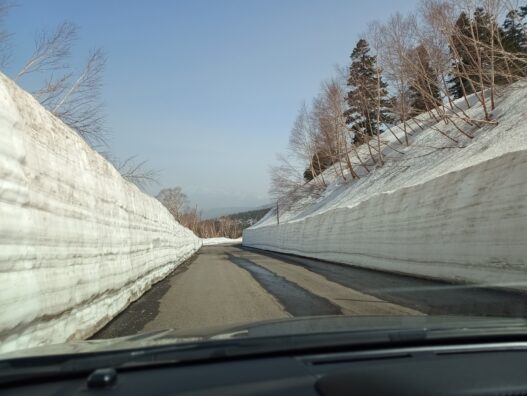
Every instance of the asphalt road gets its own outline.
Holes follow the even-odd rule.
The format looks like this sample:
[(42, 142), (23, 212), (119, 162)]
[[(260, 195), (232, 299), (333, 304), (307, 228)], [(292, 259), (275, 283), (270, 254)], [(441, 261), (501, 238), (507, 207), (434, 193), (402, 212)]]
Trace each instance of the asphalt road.
[(240, 246), (221, 245), (204, 247), (189, 261), (181, 265), (170, 275), (155, 286), (96, 334), (93, 338), (110, 338), (170, 328), (190, 330), (210, 326), (234, 324), (253, 321), (300, 316), (327, 315), (405, 315), (442, 314), (495, 316), (527, 316), (527, 297), (523, 295), (473, 287), (455, 285), (298, 257), (244, 248)]

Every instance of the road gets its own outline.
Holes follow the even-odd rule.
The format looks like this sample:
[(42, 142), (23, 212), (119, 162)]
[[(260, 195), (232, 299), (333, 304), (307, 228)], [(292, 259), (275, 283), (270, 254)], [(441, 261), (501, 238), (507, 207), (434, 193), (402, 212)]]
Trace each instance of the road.
[(92, 338), (110, 338), (170, 328), (190, 330), (210, 326), (233, 324), (253, 321), (300, 316), (325, 315), (410, 315), (437, 314), (512, 316), (527, 316), (527, 298), (523, 295), (473, 287), (455, 285), (293, 256), (267, 252), (229, 245), (203, 247), (197, 255), (177, 268), (172, 274), (156, 285)]

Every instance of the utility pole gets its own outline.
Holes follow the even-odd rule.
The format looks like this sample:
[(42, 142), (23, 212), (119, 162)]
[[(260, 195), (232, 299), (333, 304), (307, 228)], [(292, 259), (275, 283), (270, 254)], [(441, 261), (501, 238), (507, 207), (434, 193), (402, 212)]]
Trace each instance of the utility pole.
[(281, 224), (279, 222), (279, 202), (277, 199), (276, 210), (277, 220), (277, 224)]

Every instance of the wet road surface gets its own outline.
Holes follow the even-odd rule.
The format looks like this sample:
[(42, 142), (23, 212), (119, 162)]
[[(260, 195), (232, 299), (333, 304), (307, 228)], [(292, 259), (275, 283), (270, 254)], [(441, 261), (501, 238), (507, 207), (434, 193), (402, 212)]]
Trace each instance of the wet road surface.
[(245, 250), (257, 253), (271, 258), (275, 258), (285, 263), (307, 269), (322, 276), (326, 279), (363, 292), (387, 301), (406, 306), (430, 315), (467, 315), (488, 316), (527, 317), (527, 295), (525, 294), (467, 285), (458, 285), (386, 272), (372, 270), (335, 263), (329, 263), (319, 260), (253, 249), (245, 248)]
[(277, 299), (287, 312), (294, 316), (334, 315), (342, 314), (340, 307), (326, 299), (310, 292), (302, 287), (247, 259), (228, 254), (229, 261), (248, 271), (268, 293), (272, 294)]
[(191, 330), (205, 327), (298, 316), (338, 315), (402, 315), (445, 314), (499, 316), (527, 316), (527, 299), (525, 295), (478, 288), (455, 285), (327, 262), (245, 248), (239, 245), (204, 246), (197, 255), (177, 268), (172, 274), (157, 284), (142, 297), (131, 305), (92, 338), (110, 338), (169, 328)]

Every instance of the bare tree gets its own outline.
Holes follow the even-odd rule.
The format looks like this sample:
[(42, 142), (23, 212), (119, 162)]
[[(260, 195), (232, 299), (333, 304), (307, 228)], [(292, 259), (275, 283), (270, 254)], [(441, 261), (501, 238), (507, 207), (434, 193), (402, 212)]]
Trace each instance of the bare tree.
[(304, 198), (319, 196), (327, 185), (325, 178), (332, 172), (343, 181), (347, 181), (349, 176), (353, 178), (358, 178), (352, 159), (354, 148), (353, 142), (354, 136), (347, 127), (344, 114), (345, 108), (345, 98), (343, 84), (336, 77), (323, 83), (319, 94), (314, 100), (310, 110), (304, 103), (301, 108), (291, 131), (288, 149), (288, 156), (278, 155), (278, 165), (271, 167), (271, 183), (270, 194), (278, 204), (280, 209), (296, 207), (302, 204)]
[(324, 82), (322, 92), (323, 104), (322, 108), (323, 112), (319, 113), (319, 117), (320, 127), (324, 134), (332, 135), (335, 145), (336, 153), (336, 160), (339, 165), (339, 170), (343, 181), (347, 181), (342, 168), (342, 162), (345, 162), (347, 170), (353, 179), (359, 178), (354, 169), (350, 158), (351, 146), (353, 142), (350, 137), (346, 123), (345, 110), (346, 110), (345, 95), (345, 91), (340, 81), (334, 78)]
[(472, 119), (454, 102), (444, 77), (445, 73), (445, 50), (438, 51), (439, 45), (430, 45), (432, 34), (428, 34), (427, 46), (433, 62), (436, 55), (442, 52), (441, 59), (436, 65), (443, 64), (438, 70), (442, 80), (442, 91), (447, 99), (452, 112), (448, 116), (452, 121), (457, 118), (476, 126), (485, 123), (493, 123), (492, 112), (495, 107), (496, 92), (500, 84), (509, 83), (521, 76), (526, 68), (525, 54), (510, 52), (503, 43), (503, 34), (498, 22), (514, 9), (510, 1), (500, 0), (423, 0), (421, 11), (425, 21), (425, 26), (437, 37), (436, 42), (442, 42), (448, 49), (448, 58), (452, 66), (449, 71), (457, 85), (456, 90), (461, 91), (457, 96), (465, 98), (466, 106), (471, 107), (467, 96), (472, 93), (480, 104), (484, 112), (484, 119), (478, 120)]
[(240, 221), (229, 216), (224, 216), (213, 219), (202, 219), (201, 215), (196, 207), (185, 210), (180, 216), (178, 222), (185, 227), (189, 228), (191, 230), (197, 235), (202, 238), (224, 237), (231, 238), (239, 238), (242, 234), (242, 225)]
[(344, 90), (341, 83), (334, 78), (322, 83), (319, 95), (314, 99), (312, 109), (311, 115), (318, 130), (317, 135), (318, 147), (317, 152), (324, 153), (324, 160), (329, 162), (332, 166), (335, 173), (344, 182), (348, 180), (348, 174), (353, 178), (357, 177), (349, 158), (350, 147), (352, 143), (346, 123), (346, 119), (344, 115), (345, 109), (345, 97)]
[[(380, 65), (368, 72), (371, 82), (365, 90), (348, 96), (348, 111), (354, 116), (361, 114), (360, 120), (347, 129), (342, 117), (344, 112), (342, 84), (334, 79), (325, 82), (309, 109), (304, 104), (299, 113), (289, 139), (289, 157), (282, 156), (271, 172), (271, 194), (278, 202), (278, 210), (302, 205), (317, 186), (316, 194), (320, 194), (327, 184), (325, 176), (345, 182), (362, 175), (362, 169), (369, 173), (369, 166), (384, 165), (386, 153), (404, 154), (412, 149), (410, 137), (415, 130), (428, 128), (442, 134), (450, 144), (435, 146), (418, 145), (414, 148), (428, 148), (435, 150), (463, 148), (462, 136), (470, 139), (474, 137), (473, 133), (479, 126), (496, 123), (492, 116), (500, 86), (527, 77), (527, 52), (523, 47), (515, 51), (508, 50), (503, 39), (503, 30), (497, 23), (518, 8), (508, 0), (422, 0), (420, 16), (395, 14), (384, 23), (376, 23), (371, 26), (368, 36)], [(409, 148), (401, 152), (386, 139), (381, 139), (381, 124), (393, 134), (398, 142), (403, 143), (390, 127), (391, 120), (382, 121), (381, 112), (390, 107), (401, 118), (404, 141)], [(383, 105), (379, 99), (383, 88), (383, 78), (391, 82), (390, 93), (395, 92), (398, 100)], [(452, 95), (452, 76), (462, 81), (462, 95)], [(478, 100), (483, 113), (469, 111), (474, 98)], [(316, 177), (312, 179), (302, 178), (302, 170)], [(351, 73), (348, 83), (352, 86), (357, 73)], [(367, 147), (371, 160), (362, 160)], [(457, 97), (464, 97), (465, 103), (460, 102)], [(303, 164), (299, 168), (294, 160)]]
[(34, 50), (29, 59), (15, 77), (16, 82), (25, 75), (39, 71), (55, 71), (67, 68), (66, 61), (70, 54), (72, 45), (77, 36), (77, 27), (73, 24), (69, 22), (64, 22), (54, 31), (49, 33), (43, 30), (36, 37), (34, 45)]
[(50, 110), (54, 114), (75, 130), (86, 140), (92, 144), (104, 142), (104, 120), (103, 105), (101, 101), (101, 91), (103, 74), (107, 58), (104, 52), (100, 49), (96, 49), (90, 52), (88, 59), (81, 73), (72, 83), (68, 84), (71, 79), (70, 75), (60, 79), (56, 89), (49, 89), (49, 93), (44, 100), (44, 103)]
[(56, 77), (55, 73), (51, 73), (46, 79), (42, 87), (34, 91), (33, 92), (33, 96), (45, 107), (50, 110), (51, 110), (56, 102), (64, 95), (65, 95), (69, 87), (70, 81), (74, 73), (66, 73), (59, 77)]
[[(439, 86), (440, 94), (445, 100), (435, 109), (435, 113), (429, 112), (433, 117), (437, 116), (446, 123), (452, 125), (461, 133), (469, 137), (458, 124), (458, 121), (465, 122), (477, 127), (477, 122), (470, 117), (462, 106), (456, 102), (452, 89), (452, 81), (449, 76), (466, 81), (470, 78), (470, 72), (463, 60), (463, 53), (470, 53), (464, 35), (460, 29), (459, 20), (461, 11), (456, 2), (448, 0), (422, 0), (420, 11), (423, 22), (419, 28), (420, 41), (429, 54), (430, 65), (439, 79)], [(465, 85), (460, 83), (466, 108), (471, 107)], [(475, 86), (470, 81), (471, 89)], [(435, 129), (444, 134), (439, 128)], [(445, 135), (451, 140), (452, 137)]]
[(326, 188), (326, 182), (324, 172), (332, 167), (340, 178), (345, 181), (350, 173), (353, 177), (357, 177), (350, 159), (351, 145), (353, 137), (349, 135), (344, 116), (344, 93), (341, 84), (335, 78), (322, 84), (321, 90), (310, 109), (304, 104), (300, 109), (290, 135), (288, 150), (288, 155), (278, 155), (278, 165), (271, 167), (271, 183), (270, 194), (281, 208), (289, 208), (299, 204), (303, 198), (317, 196)]
[(11, 35), (4, 27), (4, 21), (12, 6), (12, 4), (5, 0), (0, 0), (0, 67), (3, 68), (7, 66), (10, 60), (11, 56), (10, 39)]
[(276, 201), (280, 201), (282, 205), (289, 207), (304, 196), (302, 188), (305, 183), (302, 170), (300, 169), (284, 156), (279, 154), (277, 157), (278, 165), (272, 166), (271, 169), (271, 185), (269, 193)]
[(395, 110), (398, 114), (403, 126), (405, 141), (406, 145), (409, 145), (407, 126), (407, 121), (410, 117), (410, 109), (408, 91), (410, 83), (408, 74), (406, 58), (411, 49), (416, 47), (416, 33), (417, 23), (414, 15), (404, 16), (398, 13), (389, 18), (385, 23), (377, 26), (377, 37), (383, 39), (379, 44), (378, 60), (387, 79), (395, 90), (397, 98)]
[[(116, 159), (106, 151), (103, 104), (101, 98), (101, 90), (107, 57), (100, 47), (90, 51), (87, 61), (79, 73), (74, 73), (67, 63), (73, 45), (77, 37), (77, 27), (69, 22), (64, 22), (51, 32), (43, 30), (36, 35), (33, 53), (15, 77), (15, 82), (32, 73), (39, 73), (44, 75), (44, 83), (41, 88), (32, 92), (35, 98), (52, 113), (59, 118), (88, 142), (91, 146), (112, 163), (125, 179), (135, 184), (143, 190), (150, 186), (158, 183), (158, 171), (148, 167), (147, 161), (138, 161), (135, 155), (122, 161)], [(6, 15), (10, 5), (6, 0), (0, 0), (0, 64), (1, 66), (3, 44), (7, 41), (10, 35), (1, 28), (2, 18)]]
[(326, 183), (321, 166), (321, 154), (323, 150), (320, 145), (317, 126), (305, 103), (303, 103), (300, 109), (290, 134), (289, 143), (289, 150), (304, 166), (304, 180), (312, 179), (314, 184), (320, 187), (325, 187)]
[[(183, 211), (180, 207), (177, 221), (182, 225), (190, 229), (197, 235), (203, 238), (213, 237), (213, 230), (208, 227), (204, 223), (198, 210), (197, 206)], [(186, 201), (186, 195), (185, 198)]]
[(160, 191), (156, 197), (169, 211), (173, 215), (175, 219), (179, 221), (182, 216), (183, 216), (184, 212), (183, 210), (189, 200), (180, 187), (175, 187), (173, 188), (167, 188)]
[(439, 79), (439, 87), (441, 96), (446, 99), (450, 109), (454, 111), (454, 99), (449, 88), (449, 77), (452, 61), (450, 43), (450, 34), (457, 18), (454, 7), (449, 3), (442, 0), (422, 0), (419, 11), (423, 22), (419, 30), (419, 39), (421, 43), (427, 50), (430, 60), (430, 65)]
[(112, 161), (117, 169), (124, 179), (134, 184), (144, 191), (149, 187), (153, 185), (159, 184), (159, 173), (158, 171), (147, 166), (148, 162), (146, 161), (137, 161), (136, 156), (132, 156), (123, 161)]
[(32, 92), (39, 102), (73, 129), (89, 143), (93, 146), (104, 143), (104, 118), (101, 94), (102, 80), (106, 62), (106, 56), (100, 48), (95, 49), (90, 52), (84, 67), (76, 77), (67, 63), (72, 46), (77, 37), (77, 27), (69, 22), (64, 22), (50, 33), (44, 30), (36, 36), (34, 51), (29, 59), (15, 77), (16, 82), (30, 73), (41, 72), (47, 74), (43, 87)]

